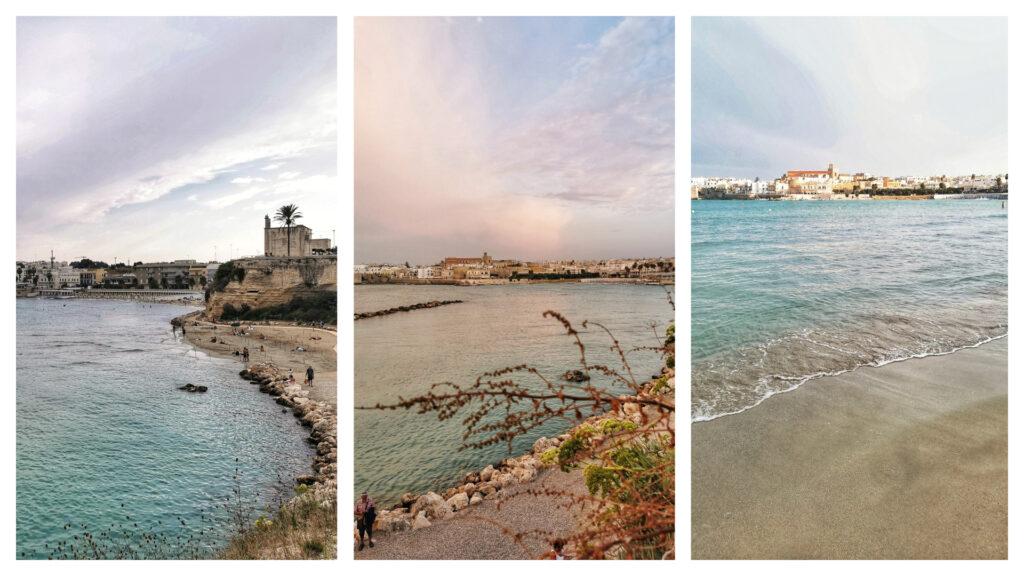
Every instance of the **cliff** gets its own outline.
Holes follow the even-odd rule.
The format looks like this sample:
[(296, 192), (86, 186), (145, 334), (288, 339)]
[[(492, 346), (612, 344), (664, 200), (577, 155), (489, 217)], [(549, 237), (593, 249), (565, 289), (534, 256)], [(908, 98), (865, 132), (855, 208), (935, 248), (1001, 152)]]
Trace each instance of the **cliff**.
[(258, 257), (235, 260), (231, 262), (235, 270), (245, 270), (240, 282), (236, 276), (223, 287), (212, 290), (206, 303), (206, 316), (217, 317), (221, 315), (225, 304), (229, 303), (237, 309), (245, 304), (252, 308), (261, 308), (286, 304), (296, 297), (308, 296), (325, 291), (337, 291), (337, 256), (290, 257)]

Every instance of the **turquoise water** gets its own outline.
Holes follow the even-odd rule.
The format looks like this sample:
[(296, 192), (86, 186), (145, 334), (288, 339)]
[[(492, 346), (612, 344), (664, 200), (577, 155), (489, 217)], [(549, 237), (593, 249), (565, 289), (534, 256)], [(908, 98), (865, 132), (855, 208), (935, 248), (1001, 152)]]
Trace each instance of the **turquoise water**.
[[(229, 518), (222, 506), (235, 489), (234, 470), (239, 468), (239, 484), (244, 502), (261, 508), (290, 495), (276, 492), (278, 474), (288, 483), (297, 475), (308, 473), (314, 452), (305, 440), (308, 433), (290, 413), (283, 413), (271, 398), (237, 376), (241, 364), (198, 354), (171, 333), (169, 320), (190, 310), (184, 306), (110, 301), (19, 299), (17, 303), (17, 557), (46, 558), (60, 540), (75, 544), (74, 534), (82, 535), (81, 523), (96, 535), (114, 523), (142, 531), (154, 525), (173, 538), (195, 536), (203, 529), (203, 550), (212, 551), (224, 542)], [(190, 394), (176, 389), (189, 382), (210, 387), (206, 394)]]
[[(463, 299), (464, 303), (355, 321), (355, 405), (368, 406), (426, 393), (432, 383), (447, 381), (467, 385), (486, 372), (529, 362), (550, 379), (558, 379), (569, 368), (579, 368), (579, 353), (557, 321), (541, 317), (545, 310), (555, 310), (566, 316), (583, 335), (588, 362), (622, 366), (609, 350), (610, 340), (595, 328), (582, 329), (584, 319), (604, 323), (627, 351), (638, 346), (659, 346), (651, 322), (662, 336), (675, 315), (662, 288), (657, 286), (560, 284), (500, 286), (355, 286), (355, 312), (365, 312), (433, 300)], [(355, 489), (368, 491), (380, 502), (393, 502), (406, 490), (416, 493), (451, 485), (466, 472), (480, 469), (509, 455), (507, 445), (457, 452), (464, 431), (461, 415), (443, 422), (434, 414), (399, 411), (356, 410), (355, 417)], [(645, 382), (662, 368), (664, 359), (650, 351), (630, 351), (627, 357), (638, 380)], [(538, 428), (513, 443), (512, 454), (518, 456), (540, 437), (561, 434), (569, 425), (560, 421)]]
[(692, 420), (701, 421), (747, 410), (775, 394), (795, 388), (818, 377), (914, 357), (942, 354), (1004, 336), (1007, 332), (1007, 212), (998, 200), (958, 201), (837, 201), (833, 202), (691, 201), (691, 332)]

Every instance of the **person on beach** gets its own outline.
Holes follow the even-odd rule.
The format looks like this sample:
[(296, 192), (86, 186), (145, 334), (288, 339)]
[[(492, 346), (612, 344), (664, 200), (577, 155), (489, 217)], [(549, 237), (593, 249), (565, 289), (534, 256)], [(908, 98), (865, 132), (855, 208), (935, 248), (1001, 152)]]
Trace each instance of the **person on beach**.
[(289, 380), (294, 380), (293, 375), (292, 369), (290, 368), (289, 367), (288, 374)]
[(364, 533), (366, 534), (371, 548), (374, 547), (372, 536), (372, 531), (376, 513), (374, 500), (368, 497), (367, 492), (363, 491), (359, 501), (357, 501), (354, 512), (356, 518), (360, 541), (359, 548), (360, 552), (364, 547)]
[(242, 355), (244, 363), (249, 361), (249, 350), (247, 347), (243, 347)]
[(295, 380), (293, 375), (289, 375), (289, 385), (293, 385), (295, 384)]
[(309, 387), (313, 386), (314, 371), (312, 366), (308, 366), (306, 372), (306, 379)]

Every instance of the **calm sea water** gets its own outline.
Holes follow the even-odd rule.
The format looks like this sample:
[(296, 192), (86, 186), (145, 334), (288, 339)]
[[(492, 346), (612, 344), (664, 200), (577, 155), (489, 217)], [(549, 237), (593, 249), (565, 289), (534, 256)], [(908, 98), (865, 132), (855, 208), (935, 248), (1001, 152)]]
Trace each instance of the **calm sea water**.
[[(355, 322), (355, 405), (368, 406), (426, 393), (431, 384), (446, 381), (467, 385), (486, 372), (526, 363), (537, 367), (550, 379), (558, 379), (568, 369), (580, 367), (578, 351), (557, 321), (541, 317), (544, 311), (553, 310), (565, 315), (583, 335), (588, 362), (621, 365), (608, 349), (612, 342), (595, 328), (582, 330), (583, 320), (601, 322), (610, 329), (626, 350), (639, 346), (659, 346), (650, 324), (654, 322), (661, 337), (675, 316), (663, 288), (655, 286), (564, 284), (538, 284), (530, 285), (465, 287), (449, 286), (355, 286), (355, 312), (365, 312), (428, 301), (461, 299), (463, 303)], [(394, 501), (405, 491), (419, 492), (450, 485), (465, 473), (509, 456), (507, 445), (457, 452), (464, 430), (460, 416), (440, 423), (435, 414), (420, 415), (404, 411), (357, 410), (355, 414), (355, 488), (368, 491), (384, 503)], [(629, 352), (628, 359), (639, 382), (659, 372), (665, 361), (650, 351)], [(560, 422), (541, 428), (513, 443), (513, 456), (527, 450), (538, 437), (561, 434), (568, 425)]]
[(825, 375), (916, 357), (947, 353), (1007, 335), (1007, 212), (997, 200), (953, 201), (742, 202), (730, 201), (692, 201), (691, 334), (692, 420), (701, 421), (749, 409), (765, 399)]
[[(172, 335), (169, 320), (188, 311), (183, 306), (90, 300), (17, 300), (17, 556), (43, 559), (60, 540), (72, 542), (75, 531), (63, 531), (64, 524), (85, 525), (95, 534), (115, 523), (128, 525), (174, 527), (169, 533), (178, 536), (179, 516), (187, 523), (180, 530), (184, 538), (200, 530), (202, 510), (215, 521), (206, 525), (203, 539), (211, 550), (223, 543), (228, 517), (221, 505), (233, 494), (235, 468), (240, 469), (240, 487), (245, 502), (261, 507), (280, 500), (275, 490), (278, 473), (288, 484), (296, 475), (308, 473), (314, 452), (304, 439), (308, 435), (295, 418), (238, 376), (239, 363), (198, 354)], [(189, 382), (210, 387), (206, 394), (189, 394), (176, 388)]]

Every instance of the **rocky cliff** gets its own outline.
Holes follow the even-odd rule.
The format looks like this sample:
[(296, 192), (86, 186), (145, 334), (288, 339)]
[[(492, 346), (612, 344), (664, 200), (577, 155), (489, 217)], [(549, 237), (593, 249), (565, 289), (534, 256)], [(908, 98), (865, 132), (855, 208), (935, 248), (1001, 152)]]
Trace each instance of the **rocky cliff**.
[(337, 291), (337, 256), (312, 256), (308, 257), (260, 257), (234, 260), (232, 266), (246, 270), (241, 282), (233, 278), (223, 289), (212, 291), (206, 304), (206, 316), (219, 317), (225, 304), (230, 303), (237, 309), (245, 304), (254, 309), (285, 304), (299, 296), (307, 296), (324, 291)]

